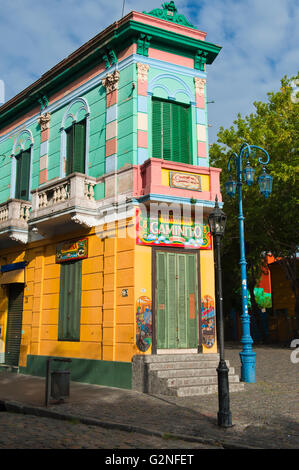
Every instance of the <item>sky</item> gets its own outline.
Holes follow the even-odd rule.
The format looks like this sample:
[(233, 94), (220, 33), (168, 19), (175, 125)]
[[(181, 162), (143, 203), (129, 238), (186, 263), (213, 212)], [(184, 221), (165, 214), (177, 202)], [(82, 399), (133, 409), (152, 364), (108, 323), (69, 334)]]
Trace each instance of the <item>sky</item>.
[[(185, 15), (190, 22), (200, 30), (207, 32), (206, 40), (222, 46), (222, 50), (212, 65), (207, 67), (207, 79), (208, 101), (215, 101), (208, 105), (209, 143), (215, 143), (220, 126), (227, 128), (231, 126), (239, 113), (244, 116), (254, 112), (253, 101), (267, 101), (267, 92), (279, 90), (281, 78), (286, 75), (290, 77), (296, 75), (299, 69), (299, 0), (174, 0), (179, 12)], [(34, 0), (0, 0), (0, 80), (5, 84), (5, 100), (7, 101), (39, 78), (43, 74), (83, 44), (122, 16), (133, 10), (147, 12), (154, 8), (160, 8), (164, 0), (124, 0), (105, 1), (101, 0), (52, 0), (48, 2), (38, 2)]]

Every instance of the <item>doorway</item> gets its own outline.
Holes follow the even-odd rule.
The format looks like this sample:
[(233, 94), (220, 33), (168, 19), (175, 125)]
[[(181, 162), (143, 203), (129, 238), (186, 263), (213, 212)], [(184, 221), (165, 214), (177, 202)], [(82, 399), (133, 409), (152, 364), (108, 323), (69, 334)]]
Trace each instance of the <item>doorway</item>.
[(156, 311), (156, 339), (157, 349), (193, 349), (198, 347), (198, 334), (199, 330), (198, 319), (198, 264), (199, 262), (197, 253), (156, 250), (156, 256), (155, 260), (156, 270), (156, 293), (155, 297)]
[(18, 366), (19, 362), (20, 350), (21, 336), (22, 324), (23, 306), (24, 288), (24, 284), (17, 283), (13, 284), (8, 284), (8, 308), (7, 327), (6, 332), (5, 355), (5, 364), (13, 366)]

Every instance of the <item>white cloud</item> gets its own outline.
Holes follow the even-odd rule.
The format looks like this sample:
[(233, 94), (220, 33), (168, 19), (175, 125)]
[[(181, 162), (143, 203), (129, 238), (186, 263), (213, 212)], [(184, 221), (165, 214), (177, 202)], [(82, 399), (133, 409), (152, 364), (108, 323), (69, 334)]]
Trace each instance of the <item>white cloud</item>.
[[(212, 126), (209, 131), (210, 142), (215, 141), (217, 131), (220, 125), (227, 127), (231, 125), (239, 111), (244, 115), (253, 111), (252, 103), (256, 100), (266, 100), (268, 92), (279, 88), (281, 76), (297, 74), (299, 61), (298, 44), (299, 0), (192, 0), (175, 0), (176, 7), (196, 26), (207, 33), (207, 41), (221, 45), (222, 49), (215, 61), (208, 69), (208, 99), (217, 101), (209, 106), (209, 121)], [(102, 0), (54, 0), (45, 3), (34, 0), (1, 0), (0, 35), (0, 79), (4, 80), (6, 87), (6, 101), (18, 93), (61, 60), (112, 23), (121, 18), (123, 6), (123, 0), (109, 2)], [(164, 0), (154, 0), (149, 3), (144, 0), (125, 0), (124, 16), (131, 10), (146, 11), (160, 7)]]

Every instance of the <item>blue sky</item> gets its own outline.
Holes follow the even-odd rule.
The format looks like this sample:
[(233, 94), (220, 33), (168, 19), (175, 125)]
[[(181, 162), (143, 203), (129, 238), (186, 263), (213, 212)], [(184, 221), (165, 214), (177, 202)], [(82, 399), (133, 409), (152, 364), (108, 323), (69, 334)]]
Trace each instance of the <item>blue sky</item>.
[[(254, 111), (253, 102), (267, 99), (267, 92), (279, 90), (280, 80), (284, 75), (291, 76), (296, 75), (299, 69), (299, 0), (174, 0), (178, 10), (182, 13), (199, 29), (207, 32), (207, 41), (221, 45), (222, 49), (218, 57), (212, 65), (208, 67), (208, 100), (216, 102), (209, 105), (209, 135), (210, 143), (215, 142), (219, 126), (230, 127), (239, 112), (244, 116)], [(49, 69), (103, 29), (122, 17), (123, 0), (114, 0), (109, 2), (101, 0), (52, 0), (48, 2), (38, 2), (34, 0), (0, 0), (0, 78), (5, 82), (5, 98), (8, 100), (36, 80)], [(124, 15), (132, 10), (147, 11), (161, 6), (163, 0), (125, 0)]]

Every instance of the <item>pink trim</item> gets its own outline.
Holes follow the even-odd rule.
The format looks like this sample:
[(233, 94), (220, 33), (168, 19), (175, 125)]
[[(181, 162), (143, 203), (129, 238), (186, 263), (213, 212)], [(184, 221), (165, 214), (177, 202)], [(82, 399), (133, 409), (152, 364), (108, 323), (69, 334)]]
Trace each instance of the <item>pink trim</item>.
[(118, 92), (119, 91), (115, 90), (110, 93), (106, 95), (106, 104), (107, 108), (117, 103)]
[(49, 129), (45, 129), (47, 130), (41, 130), (41, 143), (45, 142), (45, 141), (49, 140)]
[(154, 17), (149, 16), (132, 10), (131, 14), (126, 16), (127, 22), (131, 16), (133, 20), (143, 22), (141, 23), (146, 24), (166, 30), (180, 34), (199, 40), (205, 40), (207, 33), (188, 27), (184, 26)]
[(206, 158), (207, 156), (206, 142), (199, 142), (198, 140), (197, 145), (197, 156), (202, 158)]
[(194, 69), (194, 59), (178, 56), (178, 55), (162, 51), (150, 48), (149, 49), (149, 57), (154, 59), (163, 61), (168, 62), (173, 64), (191, 68)]
[(39, 175), (39, 185), (40, 185), (47, 182), (47, 169), (42, 169), (44, 170), (40, 170)]
[(196, 94), (196, 107), (199, 108), (204, 109), (205, 107), (205, 96), (203, 95)]
[(137, 133), (137, 146), (139, 147), (146, 148), (148, 147), (147, 138), (147, 131), (138, 130)]
[(138, 95), (147, 96), (147, 81), (143, 81), (139, 79), (137, 82), (137, 85)]
[(106, 157), (110, 156), (111, 155), (116, 154), (117, 150), (117, 139), (116, 138), (106, 141), (106, 154), (105, 152)]

